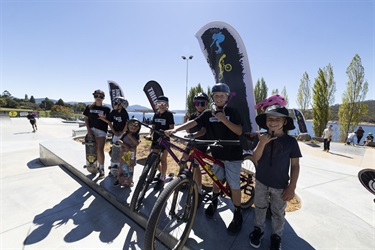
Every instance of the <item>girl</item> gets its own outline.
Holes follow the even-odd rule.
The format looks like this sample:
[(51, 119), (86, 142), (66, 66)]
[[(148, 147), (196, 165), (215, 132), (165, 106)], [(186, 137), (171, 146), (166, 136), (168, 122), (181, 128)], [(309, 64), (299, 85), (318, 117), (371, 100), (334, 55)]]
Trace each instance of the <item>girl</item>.
[(87, 136), (91, 137), (95, 136), (97, 157), (99, 165), (99, 178), (104, 178), (104, 159), (105, 161), (104, 152), (104, 147), (108, 128), (108, 124), (104, 121), (99, 118), (105, 116), (106, 117), (110, 112), (110, 108), (103, 105), (103, 101), (105, 97), (104, 91), (98, 89), (93, 92), (93, 97), (94, 95), (95, 101), (90, 105), (86, 106), (85, 111), (84, 109), (83, 115), (85, 115), (85, 123), (87, 130)]

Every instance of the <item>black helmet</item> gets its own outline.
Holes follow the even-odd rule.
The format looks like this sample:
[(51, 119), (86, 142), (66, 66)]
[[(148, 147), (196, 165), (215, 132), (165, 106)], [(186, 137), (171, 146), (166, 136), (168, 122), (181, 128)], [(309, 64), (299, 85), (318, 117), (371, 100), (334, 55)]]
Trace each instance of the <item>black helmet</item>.
[(124, 97), (118, 96), (114, 98), (113, 102), (114, 104), (118, 104), (122, 106), (122, 107), (126, 109), (127, 108), (129, 104), (127, 100)]
[(161, 95), (163, 96), (159, 96), (157, 99), (157, 102), (163, 102), (168, 103), (169, 101), (168, 97)]
[(208, 95), (202, 92), (201, 92), (199, 93), (198, 93), (194, 96), (193, 101), (193, 102), (198, 101), (204, 101), (208, 102), (209, 100), (208, 96), (206, 96)]
[(104, 91), (103, 91), (99, 89), (96, 90), (91, 94), (95, 95), (99, 94), (105, 96), (105, 95)]
[(212, 95), (217, 92), (225, 92), (229, 97), (230, 93), (230, 89), (228, 85), (224, 83), (218, 83), (214, 85), (211, 90), (211, 95)]
[(137, 132), (135, 133), (139, 133), (141, 128), (141, 124), (137, 118), (130, 118), (132, 119), (128, 120), (127, 127), (128, 125), (128, 130), (130, 125), (134, 125), (134, 126), (138, 127)]

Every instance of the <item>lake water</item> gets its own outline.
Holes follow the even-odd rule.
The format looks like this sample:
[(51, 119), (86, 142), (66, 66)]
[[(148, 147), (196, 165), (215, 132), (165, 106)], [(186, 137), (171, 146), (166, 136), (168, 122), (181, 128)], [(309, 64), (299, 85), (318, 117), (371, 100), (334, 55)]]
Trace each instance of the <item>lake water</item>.
[[(361, 141), (362, 144), (369, 131), (375, 134), (375, 126), (362, 126), (365, 132), (365, 134)], [(175, 124), (178, 125), (183, 123), (183, 119), (184, 115), (183, 113), (175, 113), (174, 116)], [(332, 125), (334, 125), (332, 127), (335, 133), (334, 132), (333, 140), (331, 141), (338, 142), (338, 137), (339, 133), (337, 124), (333, 123)], [(129, 116), (131, 117), (133, 116), (141, 121), (143, 120), (143, 113), (139, 112), (129, 112)], [(312, 126), (312, 122), (307, 120), (306, 124), (308, 132), (308, 134), (314, 137)], [(295, 123), (296, 129), (291, 131), (290, 132), (291, 135), (298, 135), (299, 133), (297, 128), (298, 126), (296, 122)], [(148, 119), (152, 120), (154, 114), (152, 113), (145, 113), (145, 118), (150, 118)], [(318, 138), (322, 135), (317, 135)], [(357, 126), (355, 130), (358, 128)]]

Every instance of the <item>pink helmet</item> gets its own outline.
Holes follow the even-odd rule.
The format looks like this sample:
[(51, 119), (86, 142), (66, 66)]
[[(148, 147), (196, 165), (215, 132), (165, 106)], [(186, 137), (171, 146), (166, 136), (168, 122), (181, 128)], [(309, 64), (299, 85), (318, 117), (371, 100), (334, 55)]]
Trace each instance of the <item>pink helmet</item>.
[(283, 107), (287, 106), (286, 105), (286, 102), (284, 97), (278, 94), (273, 94), (275, 95), (270, 96), (262, 101), (255, 105), (255, 109), (259, 110), (263, 110), (267, 107), (273, 105), (279, 105)]

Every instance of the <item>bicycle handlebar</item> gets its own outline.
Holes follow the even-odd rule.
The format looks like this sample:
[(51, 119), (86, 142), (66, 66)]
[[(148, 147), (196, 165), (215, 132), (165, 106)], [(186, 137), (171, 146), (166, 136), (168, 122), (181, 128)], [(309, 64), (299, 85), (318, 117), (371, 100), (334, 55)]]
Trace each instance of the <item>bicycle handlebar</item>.
[[(181, 137), (174, 134), (170, 134), (170, 137), (173, 138), (187, 142), (194, 145), (214, 146), (233, 145), (240, 145), (240, 141), (238, 140), (223, 140), (219, 139), (215, 140), (202, 140), (191, 138), (193, 137), (187, 138)], [(156, 130), (147, 124), (143, 123), (144, 122), (139, 122), (139, 123), (148, 128), (152, 130), (162, 137), (167, 137), (164, 132), (163, 130)]]

